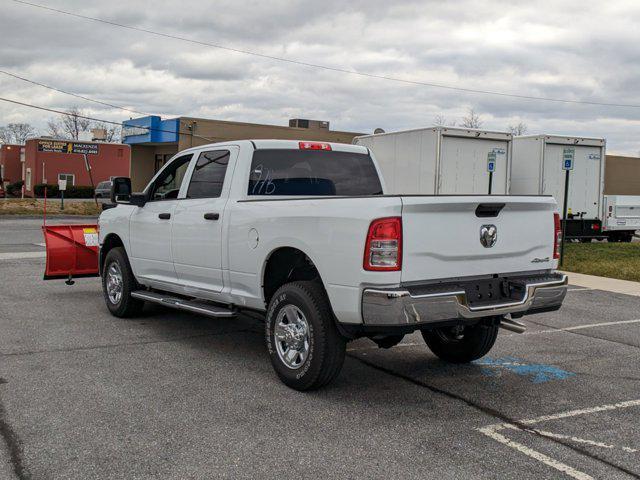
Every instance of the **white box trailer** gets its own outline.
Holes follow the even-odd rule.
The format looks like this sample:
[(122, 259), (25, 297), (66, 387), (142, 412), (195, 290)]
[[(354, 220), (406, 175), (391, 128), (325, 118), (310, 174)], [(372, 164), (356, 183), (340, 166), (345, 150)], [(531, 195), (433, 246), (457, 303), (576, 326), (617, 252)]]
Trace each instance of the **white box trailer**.
[(569, 171), (569, 181), (565, 238), (587, 241), (594, 238), (601, 239), (606, 238), (602, 230), (605, 157), (605, 140), (601, 138), (590, 138), (553, 135), (535, 135), (529, 136), (513, 137), (513, 156), (511, 172), (510, 194), (537, 195), (553, 195), (562, 214), (564, 199), (566, 172)]
[(640, 196), (624, 195), (604, 195), (604, 216), (603, 229), (607, 235), (609, 241), (618, 242), (628, 242), (632, 241), (635, 231), (640, 230)]
[(510, 167), (512, 134), (505, 132), (496, 132), (461, 128), (443, 127), (432, 127), (419, 129), (362, 136), (354, 138), (353, 143), (368, 147), (373, 153), (379, 163), (388, 193), (401, 194), (507, 194), (509, 190)]

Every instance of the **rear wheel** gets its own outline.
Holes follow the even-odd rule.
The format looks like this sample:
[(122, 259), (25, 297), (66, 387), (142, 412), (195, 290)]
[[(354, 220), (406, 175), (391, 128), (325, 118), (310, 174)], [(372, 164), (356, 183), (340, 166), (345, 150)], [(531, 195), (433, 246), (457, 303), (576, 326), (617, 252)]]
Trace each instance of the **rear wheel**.
[(422, 335), (426, 343), (432, 352), (441, 359), (453, 363), (466, 363), (480, 358), (487, 354), (493, 346), (497, 337), (499, 326), (499, 322), (495, 321), (486, 321), (473, 325), (444, 327), (427, 330), (422, 330)]
[(338, 332), (326, 294), (321, 284), (314, 281), (299, 281), (283, 285), (274, 294), (269, 305), (266, 318), (266, 342), (273, 368), (283, 383), (294, 389), (302, 391), (317, 389), (327, 384), (337, 376), (343, 365), (346, 347), (346, 339)]
[(131, 293), (136, 290), (138, 286), (134, 276), (124, 249), (120, 246), (112, 249), (107, 253), (102, 274), (102, 282), (103, 292), (108, 309), (115, 317), (131, 317), (137, 315), (142, 309), (144, 302), (131, 296)]

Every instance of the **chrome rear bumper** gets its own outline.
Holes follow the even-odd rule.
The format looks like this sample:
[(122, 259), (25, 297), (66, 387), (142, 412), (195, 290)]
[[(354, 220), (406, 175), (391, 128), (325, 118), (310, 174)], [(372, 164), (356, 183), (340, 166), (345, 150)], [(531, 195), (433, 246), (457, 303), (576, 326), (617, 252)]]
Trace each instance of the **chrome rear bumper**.
[[(524, 279), (519, 283), (525, 288), (521, 299), (493, 304), (471, 305), (464, 289), (458, 289), (422, 294), (413, 294), (407, 289), (389, 289), (367, 288), (362, 293), (362, 314), (364, 324), (379, 326), (406, 325), (422, 323), (431, 323), (459, 319), (470, 319), (530, 311), (547, 310), (560, 307), (566, 294), (568, 281), (567, 276), (559, 274), (553, 278), (541, 281), (533, 279)], [(512, 280), (518, 283), (518, 278)]]

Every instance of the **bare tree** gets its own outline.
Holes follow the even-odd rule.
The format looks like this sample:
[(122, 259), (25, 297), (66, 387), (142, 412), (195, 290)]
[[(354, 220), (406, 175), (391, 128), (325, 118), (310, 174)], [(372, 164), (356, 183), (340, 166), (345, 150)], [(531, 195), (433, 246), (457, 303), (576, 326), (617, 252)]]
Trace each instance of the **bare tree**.
[(463, 117), (460, 125), (465, 128), (470, 128), (477, 129), (482, 126), (482, 121), (480, 117), (472, 107), (468, 111), (467, 116)]
[(11, 123), (0, 128), (0, 142), (4, 143), (19, 144), (24, 144), (29, 137), (35, 136), (36, 131), (30, 124), (24, 123)]
[(82, 117), (87, 115), (77, 107), (72, 107), (60, 118), (56, 120), (53, 119), (48, 122), (48, 126), (49, 132), (52, 136), (60, 138), (65, 138), (77, 140), (82, 132), (86, 132), (90, 130), (92, 125), (91, 121)]
[(516, 125), (510, 125), (508, 128), (511, 134), (515, 136), (519, 136), (524, 135), (528, 132), (528, 128), (526, 124), (525, 123), (521, 121)]
[(110, 124), (103, 122), (95, 122), (92, 127), (94, 129), (101, 129), (106, 131), (106, 136), (104, 141), (108, 143), (116, 143), (120, 142), (121, 136), (121, 128), (118, 126)]
[(436, 126), (454, 126), (456, 125), (456, 121), (447, 122), (447, 120), (445, 116), (441, 114), (439, 114), (434, 118), (433, 125)]

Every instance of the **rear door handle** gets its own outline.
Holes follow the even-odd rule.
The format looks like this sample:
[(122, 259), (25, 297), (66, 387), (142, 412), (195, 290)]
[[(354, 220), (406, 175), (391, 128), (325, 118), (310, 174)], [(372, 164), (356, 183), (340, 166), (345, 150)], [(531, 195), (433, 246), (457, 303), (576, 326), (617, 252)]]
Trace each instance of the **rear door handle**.
[(163, 220), (167, 220), (171, 218), (171, 214), (169, 213), (160, 213), (158, 216), (158, 218)]
[(219, 213), (205, 213), (204, 215), (204, 219), (207, 220), (218, 220), (220, 216)]

